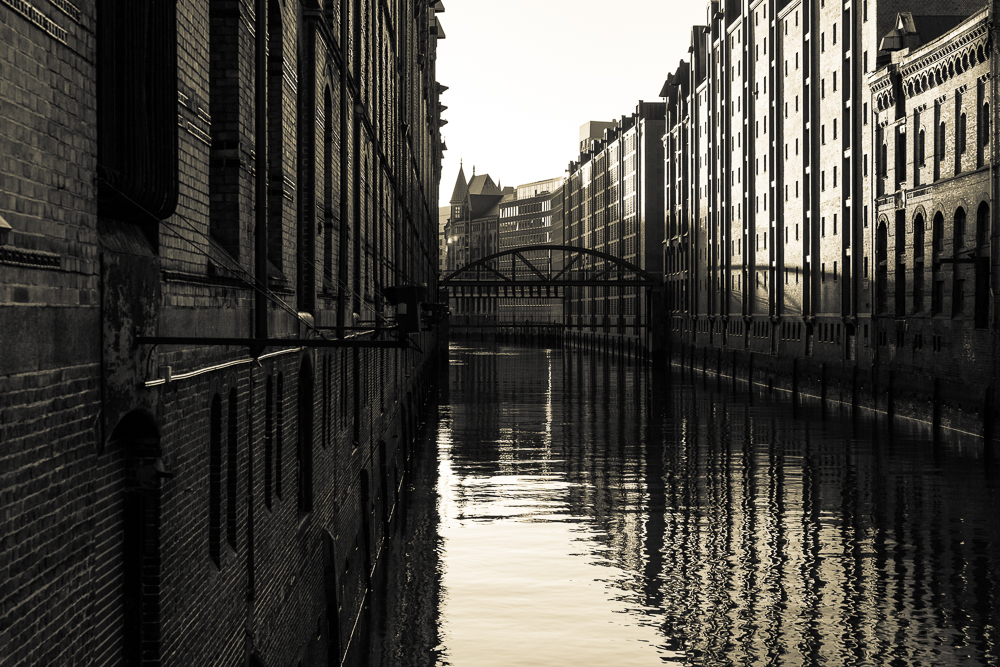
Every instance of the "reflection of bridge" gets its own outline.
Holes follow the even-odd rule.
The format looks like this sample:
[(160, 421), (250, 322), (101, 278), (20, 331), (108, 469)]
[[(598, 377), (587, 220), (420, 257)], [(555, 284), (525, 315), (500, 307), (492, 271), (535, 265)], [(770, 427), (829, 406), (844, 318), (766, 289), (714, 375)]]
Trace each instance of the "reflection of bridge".
[(572, 246), (547, 244), (511, 248), (479, 259), (444, 276), (438, 285), (446, 291), (452, 306), (451, 327), (461, 329), (478, 329), (484, 332), (499, 328), (498, 337), (504, 337), (513, 325), (523, 334), (536, 326), (551, 332), (564, 329), (571, 338), (581, 335), (586, 342), (590, 335), (621, 338), (621, 348), (646, 347), (652, 291), (663, 286), (662, 277), (650, 273), (630, 262), (602, 251)]

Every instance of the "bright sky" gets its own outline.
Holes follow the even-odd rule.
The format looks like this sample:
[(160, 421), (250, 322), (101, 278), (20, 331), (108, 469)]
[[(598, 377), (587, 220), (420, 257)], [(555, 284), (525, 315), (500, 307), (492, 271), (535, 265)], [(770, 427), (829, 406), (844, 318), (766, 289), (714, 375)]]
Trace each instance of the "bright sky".
[(590, 120), (610, 120), (633, 113), (638, 100), (657, 101), (664, 80), (687, 55), (691, 26), (705, 23), (707, 0), (504, 0), (443, 0), (446, 11), (439, 16), (446, 38), (438, 44), (437, 80), (450, 88), (441, 97), (448, 123), (441, 130), (448, 148), (444, 157), (439, 203), (448, 205), (462, 158), (466, 175), (489, 173), (502, 186), (513, 186), (563, 175), (569, 162), (578, 157), (579, 126)]

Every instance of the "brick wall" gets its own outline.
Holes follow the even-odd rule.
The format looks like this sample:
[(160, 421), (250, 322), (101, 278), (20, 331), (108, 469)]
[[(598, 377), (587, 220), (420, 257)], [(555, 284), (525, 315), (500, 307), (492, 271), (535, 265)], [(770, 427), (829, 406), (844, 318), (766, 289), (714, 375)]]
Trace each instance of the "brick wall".
[[(293, 3), (270, 3), (282, 16), (281, 109), (255, 109), (256, 6), (247, 0), (187, 0), (177, 5), (177, 64), (177, 86), (177, 139), (178, 205), (160, 221), (97, 218), (96, 11), (94, 4), (0, 2), (0, 49), (3, 132), (0, 213), (14, 230), (0, 257), (0, 456), (4, 507), (0, 546), (0, 662), (7, 664), (125, 664), (200, 665), (238, 664), (252, 655), (266, 665), (336, 663), (348, 648), (394, 506), (434, 364), (435, 334), (414, 334), (423, 352), (272, 346), (255, 362), (243, 346), (137, 344), (135, 334), (213, 337), (251, 335), (258, 290), (268, 288), (265, 303), (268, 335), (289, 338), (331, 336), (357, 312), (369, 323), (392, 324), (393, 310), (380, 299), (384, 285), (433, 282), (441, 145), (428, 4), (391, 5), (348, 0), (310, 11)], [(268, 187), (271, 269), (255, 276), (257, 153), (272, 159)], [(218, 399), (222, 458), (218, 515), (212, 513), (212, 404)], [(311, 504), (299, 507), (299, 479), (311, 472)], [(254, 132), (259, 112), (272, 118), (267, 137)], [(308, 145), (296, 144), (302, 122), (316, 129)], [(212, 554), (212, 516), (220, 532), (218, 563)], [(309, 85), (309, 109), (295, 104), (302, 85)], [(412, 129), (404, 141), (397, 131), (403, 123)]]

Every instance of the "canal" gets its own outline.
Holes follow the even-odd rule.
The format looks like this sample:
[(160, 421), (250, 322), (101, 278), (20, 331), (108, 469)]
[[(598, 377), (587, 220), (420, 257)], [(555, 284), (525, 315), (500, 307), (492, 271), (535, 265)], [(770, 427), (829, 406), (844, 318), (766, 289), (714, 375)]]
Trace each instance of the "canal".
[(371, 621), (370, 665), (537, 666), (590, 665), (998, 665), (1000, 659), (1000, 527), (996, 463), (976, 440), (946, 434), (935, 439), (924, 426), (813, 404), (794, 405), (789, 398), (712, 376), (652, 372), (645, 365), (567, 350), (453, 346), (436, 422), (428, 423), (427, 442), (411, 475), (407, 504), (389, 544)]

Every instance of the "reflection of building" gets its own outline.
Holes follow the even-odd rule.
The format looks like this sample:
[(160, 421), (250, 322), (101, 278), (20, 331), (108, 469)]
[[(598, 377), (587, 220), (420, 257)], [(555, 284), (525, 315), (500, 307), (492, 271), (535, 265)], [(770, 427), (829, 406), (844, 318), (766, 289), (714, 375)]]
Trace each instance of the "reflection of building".
[[(92, 2), (3, 2), (0, 11), (0, 190), (0, 485), (4, 497), (0, 523), (0, 661), (5, 665), (339, 665), (362, 611), (371, 567), (383, 547), (427, 380), (428, 355), (398, 348), (360, 348), (354, 326), (385, 331), (394, 314), (384, 289), (401, 284), (436, 284), (430, 239), (442, 150), (435, 64), (441, 2), (372, 3), (283, 0), (99, 0)], [(427, 354), (437, 347), (432, 333), (419, 332), (412, 339)]]
[[(488, 174), (476, 175), (474, 168), (471, 180), (467, 181), (461, 165), (450, 202), (450, 213), (445, 229), (447, 254), (445, 274), (497, 252), (499, 245), (498, 240), (499, 228), (499, 204), (504, 194)], [(496, 312), (496, 299), (477, 293), (452, 298), (451, 311), (455, 317), (476, 316), (494, 316)]]
[[(662, 273), (663, 205), (663, 155), (664, 104), (639, 102), (636, 112), (604, 130), (604, 140), (593, 140), (588, 151), (581, 153), (579, 161), (570, 164), (569, 175), (564, 187), (564, 236), (568, 245), (602, 251), (627, 261), (655, 275)], [(566, 303), (567, 323), (578, 332), (600, 333), (637, 342), (643, 341), (645, 333), (639, 326), (648, 314), (644, 289), (609, 287), (569, 288)], [(597, 275), (603, 268), (598, 259), (586, 257), (579, 268)]]
[[(499, 249), (504, 250), (539, 245), (561, 245), (563, 240), (562, 227), (562, 184), (565, 179), (561, 177), (517, 186), (516, 191), (505, 195), (500, 204)], [(499, 298), (499, 317), (502, 322), (562, 322), (562, 298), (539, 289)], [(559, 262), (563, 254), (545, 250), (527, 250), (521, 253), (522, 257), (544, 273), (555, 267), (553, 261)], [(519, 276), (528, 277), (528, 267), (518, 269)]]

